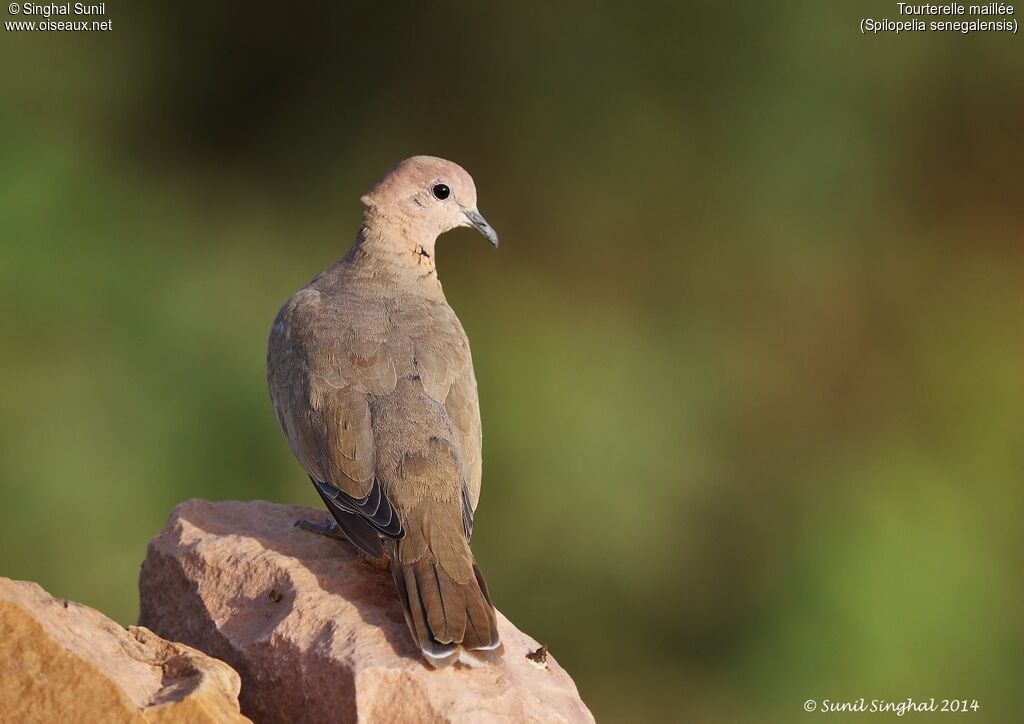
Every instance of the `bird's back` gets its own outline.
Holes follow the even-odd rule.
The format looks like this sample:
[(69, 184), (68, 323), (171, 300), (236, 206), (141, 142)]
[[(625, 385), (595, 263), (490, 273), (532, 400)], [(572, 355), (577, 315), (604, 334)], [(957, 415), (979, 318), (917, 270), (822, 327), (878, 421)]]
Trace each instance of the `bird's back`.
[[(316, 410), (331, 402), (333, 391), (348, 386), (366, 395), (371, 417), (371, 429), (377, 462), (375, 471), (386, 491), (404, 490), (395, 506), (412, 507), (425, 495), (446, 498), (466, 487), (472, 513), (479, 498), (481, 437), (478, 398), (468, 341), (458, 318), (442, 296), (433, 298), (396, 290), (383, 296), (350, 255), (322, 274), (284, 304), (273, 326), (268, 353), (268, 374), (272, 397), (280, 420), (285, 409), (303, 405)], [(431, 461), (410, 479), (409, 460), (424, 459)], [(294, 431), (282, 421), (290, 442)]]

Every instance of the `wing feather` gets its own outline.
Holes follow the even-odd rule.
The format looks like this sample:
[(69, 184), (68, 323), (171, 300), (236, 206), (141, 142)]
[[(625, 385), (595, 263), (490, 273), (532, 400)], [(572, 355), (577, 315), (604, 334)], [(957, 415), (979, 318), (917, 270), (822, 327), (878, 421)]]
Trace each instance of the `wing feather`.
[(470, 361), (452, 385), (445, 401), (445, 407), (454, 435), (459, 446), (460, 458), (463, 465), (464, 484), (462, 490), (464, 526), (467, 538), (471, 538), (473, 526), (473, 515), (479, 500), (482, 472), (481, 458), (482, 436), (476, 381)]
[[(369, 394), (385, 394), (394, 389), (397, 380), (394, 363), (382, 330), (369, 323), (358, 329), (351, 325), (339, 333), (328, 328), (334, 315), (323, 309), (320, 292), (308, 289), (296, 295), (284, 306), (272, 330), (268, 354), (268, 369), (272, 401), (291, 448), (340, 525), (351, 524), (351, 515), (357, 516), (378, 535), (400, 539), (405, 533), (400, 519), (376, 476), (377, 461)], [(356, 532), (366, 539), (365, 529)]]

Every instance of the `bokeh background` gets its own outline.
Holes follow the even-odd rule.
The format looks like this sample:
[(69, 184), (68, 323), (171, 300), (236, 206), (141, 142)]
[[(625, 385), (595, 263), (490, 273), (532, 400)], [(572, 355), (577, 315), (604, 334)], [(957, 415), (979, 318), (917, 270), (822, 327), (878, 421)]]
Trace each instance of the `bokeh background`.
[(137, 613), (136, 576), (147, 545), (176, 503), (191, 497), (318, 503), (276, 426), (264, 381), (268, 328), (281, 302), (349, 248), (362, 210), (357, 198), (393, 163), (416, 152), (452, 157), (475, 174), (483, 210), (503, 237), (499, 253), (466, 229), (452, 233), (439, 245), (441, 277), (472, 341), (484, 418), (484, 490), (473, 543), (498, 605), (518, 625), (549, 645), (601, 721), (796, 722), (805, 698), (977, 698), (975, 721), (1018, 721), (1024, 628), (1021, 615), (1024, 494), (1024, 45), (1008, 34), (860, 35), (860, 17), (895, 17), (895, 2), (827, 3), (385, 3), (272, 6), (107, 2), (110, 34), (4, 33), (0, 37), (0, 380), (0, 574), (34, 581), (131, 624)]

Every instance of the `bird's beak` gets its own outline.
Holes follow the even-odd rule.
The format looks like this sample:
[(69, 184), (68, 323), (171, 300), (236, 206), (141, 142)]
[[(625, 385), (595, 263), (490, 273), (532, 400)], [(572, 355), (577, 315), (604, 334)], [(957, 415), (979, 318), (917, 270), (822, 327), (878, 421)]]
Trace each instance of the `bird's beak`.
[(468, 225), (474, 228), (489, 240), (493, 244), (496, 249), (499, 245), (499, 241), (497, 233), (476, 209), (464, 209), (464, 213), (468, 222)]

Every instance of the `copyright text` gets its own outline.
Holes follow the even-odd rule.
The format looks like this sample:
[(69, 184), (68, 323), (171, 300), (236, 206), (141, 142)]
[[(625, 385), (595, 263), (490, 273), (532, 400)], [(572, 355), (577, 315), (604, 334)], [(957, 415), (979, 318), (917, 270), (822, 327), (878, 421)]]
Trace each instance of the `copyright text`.
[(23, 16), (33, 19), (27, 20), (22, 19), (5, 21), (4, 26), (5, 31), (38, 32), (65, 31), (79, 32), (88, 31), (104, 32), (112, 30), (112, 20), (106, 17), (106, 3), (91, 4), (79, 3), (49, 4), (27, 3), (9, 3), (7, 13), (11, 16)]

